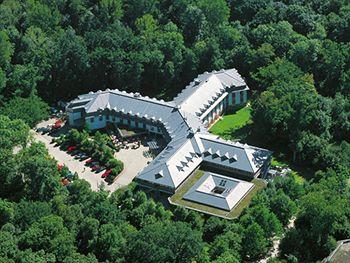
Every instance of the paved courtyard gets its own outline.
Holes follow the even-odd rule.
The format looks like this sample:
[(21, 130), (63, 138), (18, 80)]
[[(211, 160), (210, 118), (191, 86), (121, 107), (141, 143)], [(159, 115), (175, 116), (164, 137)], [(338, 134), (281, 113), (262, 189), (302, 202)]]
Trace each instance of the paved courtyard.
[[(43, 142), (48, 150), (49, 154), (57, 160), (59, 164), (65, 164), (69, 169), (69, 170), (78, 174), (79, 178), (84, 179), (90, 183), (92, 190), (97, 191), (100, 185), (105, 184), (105, 189), (112, 192), (121, 187), (128, 185), (138, 173), (140, 171), (147, 165), (147, 162), (153, 159), (150, 157), (145, 157), (143, 153), (149, 150), (149, 148), (142, 145), (137, 149), (122, 149), (114, 155), (116, 158), (124, 162), (124, 170), (116, 179), (113, 184), (108, 185), (101, 176), (104, 171), (98, 173), (92, 172), (90, 168), (86, 166), (84, 161), (79, 161), (69, 154), (50, 143), (53, 137), (47, 134), (43, 134), (33, 131), (34, 140)], [(54, 123), (53, 119), (39, 123), (37, 127), (45, 127)]]

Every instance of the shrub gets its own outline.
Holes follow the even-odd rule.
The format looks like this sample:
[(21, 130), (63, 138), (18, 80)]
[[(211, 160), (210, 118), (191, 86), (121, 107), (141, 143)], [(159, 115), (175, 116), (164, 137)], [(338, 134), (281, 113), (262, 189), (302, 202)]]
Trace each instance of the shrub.
[(110, 169), (114, 168), (118, 166), (120, 161), (116, 160), (115, 158), (111, 158), (107, 163), (107, 167), (111, 168)]

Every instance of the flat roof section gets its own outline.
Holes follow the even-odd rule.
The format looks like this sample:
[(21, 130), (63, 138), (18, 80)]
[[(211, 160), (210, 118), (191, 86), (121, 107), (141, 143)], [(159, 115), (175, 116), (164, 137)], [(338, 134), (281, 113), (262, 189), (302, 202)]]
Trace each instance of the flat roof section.
[(214, 173), (209, 172), (205, 172), (203, 176), (193, 185), (183, 197), (183, 199), (207, 205), (228, 211), (232, 210), (246, 195), (254, 186), (254, 184), (248, 182)]

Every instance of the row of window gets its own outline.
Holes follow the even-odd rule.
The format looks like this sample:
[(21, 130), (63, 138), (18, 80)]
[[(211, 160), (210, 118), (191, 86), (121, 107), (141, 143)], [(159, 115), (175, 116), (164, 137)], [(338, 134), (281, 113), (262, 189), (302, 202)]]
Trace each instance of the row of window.
[[(117, 117), (111, 115), (107, 115), (106, 118), (106, 120), (113, 121), (111, 122), (123, 123), (123, 124), (142, 129), (147, 129), (147, 125), (146, 124), (141, 122), (137, 122), (133, 120), (119, 118), (115, 118)], [(158, 128), (153, 126), (148, 126), (149, 130), (155, 132), (159, 131), (158, 130)], [(101, 115), (97, 117), (99, 121), (103, 121), (103, 116)], [(94, 123), (95, 119), (95, 117), (91, 117), (90, 120), (91, 123)]]

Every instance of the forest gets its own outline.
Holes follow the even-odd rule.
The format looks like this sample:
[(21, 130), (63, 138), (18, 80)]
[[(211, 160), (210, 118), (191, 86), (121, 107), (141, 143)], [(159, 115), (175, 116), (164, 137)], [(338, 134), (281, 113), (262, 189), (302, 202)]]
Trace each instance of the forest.
[[(350, 237), (349, 180), (350, 166), (350, 4), (348, 0), (80, 0), (0, 0), (0, 248), (0, 262), (233, 262), (252, 261), (265, 257), (275, 236), (282, 237), (279, 256), (268, 262), (315, 262), (324, 258), (335, 248), (336, 241)], [(169, 100), (201, 72), (235, 67), (246, 81), (251, 90), (252, 122), (249, 132), (254, 144), (274, 151), (276, 155), (292, 164), (309, 170), (306, 180), (300, 183), (293, 174), (269, 183), (267, 188), (259, 193), (239, 218), (230, 222), (181, 208), (168, 208), (148, 197), (134, 185), (109, 195), (106, 191), (93, 192), (86, 181), (76, 180), (68, 189), (60, 184), (56, 161), (50, 158), (43, 144), (33, 142), (29, 130), (48, 115), (49, 106), (61, 100), (70, 100), (82, 93), (113, 88)], [(291, 218), (295, 219), (294, 227), (286, 230)]]

